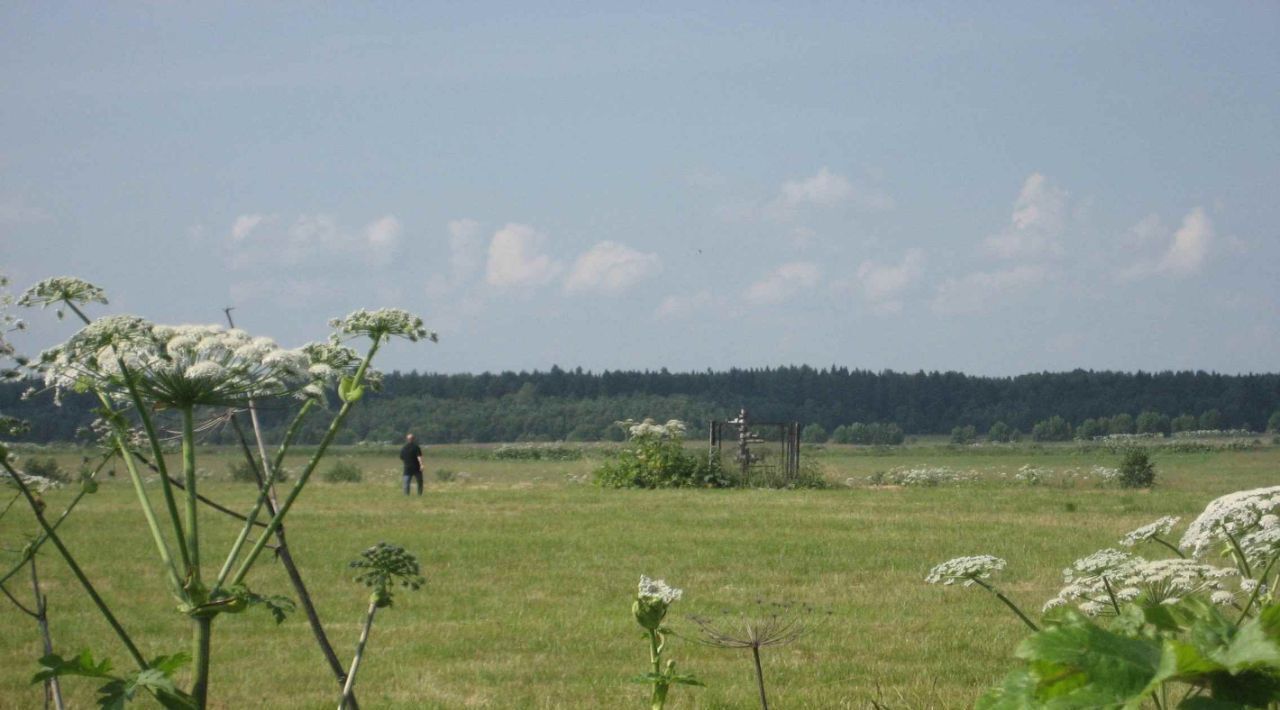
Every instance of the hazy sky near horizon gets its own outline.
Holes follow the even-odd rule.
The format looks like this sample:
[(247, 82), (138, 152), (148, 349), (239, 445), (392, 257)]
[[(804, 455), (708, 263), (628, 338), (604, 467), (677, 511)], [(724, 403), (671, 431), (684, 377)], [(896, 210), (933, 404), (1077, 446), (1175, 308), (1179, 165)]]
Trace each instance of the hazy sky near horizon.
[[(294, 345), (326, 335), (326, 319), (362, 307), (399, 306), (421, 314), (441, 343), (390, 348), (381, 368), (452, 372), (562, 367), (694, 370), (791, 364), (1002, 374), (1065, 369), (1276, 371), (1280, 364), (1280, 3), (619, 3), (350, 3), (5, 3), (0, 11), (0, 265), (18, 291), (44, 276), (76, 274), (108, 289), (112, 312), (132, 312), (163, 322), (218, 322), (229, 305), (243, 328)], [(37, 312), (19, 345), (36, 352), (72, 330)]]

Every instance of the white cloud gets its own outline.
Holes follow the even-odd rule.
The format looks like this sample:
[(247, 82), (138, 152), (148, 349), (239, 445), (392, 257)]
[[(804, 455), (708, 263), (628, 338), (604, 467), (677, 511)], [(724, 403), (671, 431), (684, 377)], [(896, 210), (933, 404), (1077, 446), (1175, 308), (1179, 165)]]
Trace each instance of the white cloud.
[(1183, 219), (1180, 228), (1170, 236), (1154, 216), (1147, 217), (1129, 231), (1139, 245), (1171, 239), (1171, 243), (1160, 257), (1137, 262), (1119, 273), (1122, 278), (1137, 278), (1154, 275), (1165, 275), (1179, 277), (1191, 275), (1198, 272), (1208, 256), (1211, 247), (1216, 237), (1212, 222), (1202, 207), (1195, 207)]
[(597, 291), (610, 294), (621, 293), (639, 281), (651, 276), (661, 270), (661, 263), (657, 254), (645, 254), (618, 243), (606, 241), (597, 244), (577, 258), (565, 282), (565, 292)]
[(1067, 192), (1054, 186), (1041, 173), (1033, 173), (1024, 182), (1011, 214), (1009, 226), (1002, 232), (990, 236), (983, 242), (987, 250), (1000, 258), (1021, 258), (1060, 254), (1062, 250), (1059, 240), (1066, 226)]
[(932, 306), (934, 312), (943, 315), (949, 315), (979, 313), (988, 310), (999, 299), (1043, 281), (1046, 277), (1046, 272), (1041, 266), (1023, 265), (1011, 269), (993, 272), (975, 272), (958, 279), (948, 279), (939, 285)]
[(237, 217), (233, 223), (231, 230), (230, 237), (233, 242), (241, 242), (251, 234), (268, 216), (260, 214), (245, 214)]
[(519, 286), (536, 286), (546, 284), (557, 276), (563, 269), (562, 264), (539, 252), (547, 237), (529, 226), (510, 222), (494, 234), (489, 245), (486, 278), (489, 284), (500, 287)]
[(864, 261), (859, 267), (856, 273), (863, 295), (873, 306), (878, 313), (899, 313), (903, 305), (899, 295), (920, 279), (923, 272), (924, 252), (919, 249), (908, 249), (901, 262), (895, 265), (887, 265), (872, 261)]
[(690, 318), (716, 307), (719, 301), (709, 290), (703, 290), (687, 295), (670, 295), (664, 298), (654, 312), (654, 316), (661, 320), (670, 320)]
[(398, 244), (402, 231), (402, 223), (393, 215), (387, 215), (367, 224), (364, 230), (365, 239), (369, 247), (380, 253), (387, 253), (393, 250)]
[(821, 278), (821, 269), (813, 262), (791, 262), (780, 266), (764, 278), (750, 286), (744, 294), (748, 301), (758, 304), (770, 304), (782, 302), (805, 290), (811, 289), (817, 285)]
[(833, 207), (839, 205), (849, 205), (861, 211), (870, 212), (892, 210), (896, 204), (889, 194), (880, 188), (854, 181), (823, 166), (814, 176), (783, 182), (777, 195), (769, 202), (762, 204), (750, 201), (732, 201), (716, 207), (715, 214), (721, 219), (732, 222), (764, 220), (784, 221), (792, 218), (803, 209), (813, 207)]

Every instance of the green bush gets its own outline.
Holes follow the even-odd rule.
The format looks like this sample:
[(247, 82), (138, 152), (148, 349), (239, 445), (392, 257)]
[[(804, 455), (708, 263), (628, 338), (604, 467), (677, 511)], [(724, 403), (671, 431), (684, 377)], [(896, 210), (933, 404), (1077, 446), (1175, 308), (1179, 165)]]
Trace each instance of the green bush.
[(1097, 437), (1106, 436), (1107, 432), (1106, 420), (1101, 420), (1089, 418), (1082, 421), (1075, 431), (1075, 438), (1084, 441), (1089, 441)]
[[(231, 480), (235, 482), (248, 483), (252, 483), (256, 485), (258, 481), (253, 468), (248, 462), (241, 460), (228, 465), (228, 473)], [(276, 482), (281, 483), (287, 481), (289, 476), (288, 469), (282, 467), (277, 473)]]
[(332, 483), (357, 483), (363, 480), (363, 474), (361, 469), (353, 463), (349, 461), (338, 460), (322, 474), (325, 481)]
[(987, 436), (989, 442), (1006, 443), (1017, 441), (1022, 437), (1018, 430), (1012, 428), (1003, 421), (997, 421), (989, 428)]
[(626, 488), (727, 487), (733, 484), (723, 471), (718, 458), (692, 454), (684, 449), (683, 442), (684, 425), (675, 419), (662, 426), (647, 420), (639, 425), (629, 420), (618, 424), (631, 434), (629, 443), (607, 459), (593, 474), (597, 483), (603, 487)]
[(824, 427), (818, 423), (811, 423), (803, 428), (801, 435), (801, 439), (804, 443), (815, 444), (825, 443), (828, 438), (828, 434)]
[(1144, 411), (1136, 418), (1136, 429), (1138, 434), (1166, 434), (1170, 433), (1170, 421), (1167, 416), (1155, 411)]
[(1032, 440), (1037, 441), (1069, 441), (1072, 437), (1072, 430), (1070, 424), (1060, 416), (1055, 415), (1038, 423), (1032, 429)]
[(63, 471), (55, 459), (51, 457), (41, 458), (33, 458), (27, 460), (22, 468), (25, 473), (58, 482), (65, 483), (70, 480), (68, 474)]
[(1119, 469), (1119, 481), (1121, 486), (1127, 488), (1148, 488), (1154, 485), (1156, 475), (1154, 466), (1147, 452), (1141, 449), (1129, 449), (1123, 456)]
[(977, 438), (977, 433), (976, 428), (972, 425), (967, 425), (963, 426), (957, 426), (952, 429), (950, 437), (950, 442), (954, 444), (966, 445), (974, 442)]

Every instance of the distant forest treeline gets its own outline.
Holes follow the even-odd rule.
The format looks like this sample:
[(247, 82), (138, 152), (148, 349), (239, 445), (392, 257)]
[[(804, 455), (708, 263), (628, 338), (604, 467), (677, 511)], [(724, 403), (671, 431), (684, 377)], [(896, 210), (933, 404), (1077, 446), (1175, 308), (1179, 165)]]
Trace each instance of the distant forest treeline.
[[(612, 422), (628, 418), (682, 419), (690, 423), (690, 436), (702, 436), (708, 419), (728, 419), (745, 406), (754, 419), (821, 424), (827, 431), (856, 422), (894, 422), (907, 434), (947, 434), (956, 426), (972, 425), (981, 433), (998, 421), (1027, 433), (1039, 422), (1057, 414), (1073, 425), (1090, 418), (1155, 411), (1172, 417), (1218, 410), (1221, 428), (1263, 429), (1280, 405), (1280, 374), (1225, 375), (1202, 372), (1127, 373), (1082, 371), (1028, 374), (1014, 377), (981, 377), (952, 372), (908, 373), (800, 366), (693, 373), (658, 371), (566, 371), (554, 366), (550, 371), (490, 374), (387, 374), (383, 388), (354, 409), (341, 441), (397, 441), (407, 430), (432, 443), (614, 439), (620, 433)], [(67, 394), (60, 409), (47, 394), (22, 402), (20, 395), (26, 384), (0, 386), (0, 413), (27, 419), (32, 425), (27, 441), (71, 441), (93, 418), (90, 398)], [(305, 440), (318, 441), (327, 418), (314, 415), (303, 433)], [(283, 425), (282, 414), (267, 409), (262, 416), (269, 431)], [(213, 433), (214, 440), (227, 440), (228, 433)]]

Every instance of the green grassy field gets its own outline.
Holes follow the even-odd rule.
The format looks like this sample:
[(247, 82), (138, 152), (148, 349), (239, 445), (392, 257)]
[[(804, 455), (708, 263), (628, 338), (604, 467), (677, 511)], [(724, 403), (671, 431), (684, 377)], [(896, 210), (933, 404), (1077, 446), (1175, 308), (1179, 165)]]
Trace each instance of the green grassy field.
[[(686, 615), (751, 608), (757, 600), (810, 604), (807, 633), (795, 643), (763, 652), (773, 703), (779, 708), (867, 708), (873, 698), (892, 707), (964, 707), (1009, 668), (1012, 650), (1025, 631), (1018, 620), (981, 590), (927, 586), (921, 580), (932, 565), (956, 555), (990, 553), (1009, 560), (1000, 585), (1034, 615), (1057, 590), (1062, 567), (1160, 515), (1193, 516), (1218, 494), (1280, 482), (1280, 448), (1155, 456), (1159, 479), (1153, 492), (1130, 492), (1091, 485), (1037, 487), (992, 481), (954, 487), (902, 488), (843, 484), (895, 466), (929, 465), (987, 472), (994, 480), (1026, 463), (1058, 469), (1117, 464), (1118, 455), (1065, 447), (961, 450), (923, 444), (886, 452), (830, 447), (816, 454), (835, 488), (819, 491), (603, 490), (570, 479), (590, 472), (597, 459), (562, 462), (481, 460), (447, 447), (429, 449), (426, 495), (400, 496), (394, 452), (342, 451), (365, 471), (363, 484), (311, 484), (289, 519), (291, 546), (336, 644), (345, 657), (355, 644), (368, 594), (350, 581), (346, 563), (375, 541), (397, 542), (418, 555), (429, 584), (421, 591), (398, 594), (395, 605), (378, 616), (357, 690), (365, 707), (460, 708), (644, 707), (648, 691), (627, 680), (647, 670), (647, 647), (629, 611), (639, 574), (663, 578), (686, 591), (668, 619), (678, 631), (693, 631)], [(166, 592), (131, 489), (123, 475), (105, 482), (64, 527), (64, 537), (149, 655), (187, 650), (187, 624)], [(217, 707), (336, 707), (338, 692), (299, 612), (277, 628), (264, 612), (220, 616), (215, 626), (211, 698)], [(51, 547), (39, 556), (57, 648), (68, 653), (87, 647), (127, 669), (128, 657), (102, 620), (89, 606)], [(675, 688), (669, 707), (740, 708), (756, 703), (749, 656), (680, 639), (670, 643), (672, 657), (707, 683), (706, 689)], [(0, 608), (0, 707), (38, 706), (39, 688), (28, 683), (40, 653), (34, 624), (5, 601)], [(210, 452), (199, 463), (209, 474), (202, 491), (221, 501), (247, 507), (253, 487), (226, 481), (227, 453)], [(5, 569), (36, 525), (18, 504), (0, 521)], [(280, 567), (267, 560), (248, 580), (258, 592), (291, 594)], [(237, 528), (208, 510), (202, 519), (209, 551), (225, 550)], [(65, 683), (73, 707), (90, 706), (95, 682), (71, 678)], [(432, 479), (436, 467), (466, 474), (448, 484)], [(45, 496), (58, 512), (72, 494), (64, 489)], [(31, 597), (20, 576), (9, 587), (23, 601)], [(63, 467), (75, 467), (76, 454), (60, 452)]]

